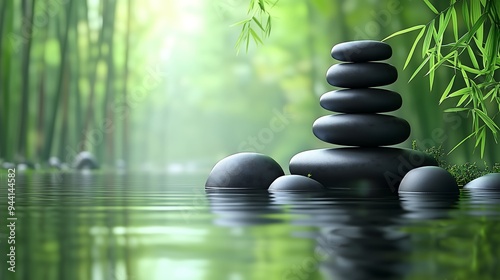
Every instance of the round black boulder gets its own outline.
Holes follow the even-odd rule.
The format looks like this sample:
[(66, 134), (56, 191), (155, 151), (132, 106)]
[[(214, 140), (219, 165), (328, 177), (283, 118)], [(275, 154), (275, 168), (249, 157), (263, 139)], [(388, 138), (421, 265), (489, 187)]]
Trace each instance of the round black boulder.
[(361, 63), (342, 63), (331, 66), (328, 70), (326, 75), (328, 83), (333, 86), (348, 88), (364, 88), (388, 85), (393, 83), (397, 80), (398, 74), (395, 67), (387, 63), (369, 62), (365, 62)]
[(336, 112), (345, 113), (375, 113), (395, 111), (402, 106), (402, 97), (396, 92), (388, 90), (376, 88), (359, 88), (357, 89), (344, 89), (327, 92), (320, 97), (320, 104), (324, 109)]
[(485, 175), (474, 180), (470, 182), (464, 186), (465, 189), (476, 190), (496, 190), (500, 191), (500, 173), (492, 173)]
[(339, 114), (320, 117), (313, 123), (313, 132), (317, 138), (328, 143), (342, 145), (369, 147), (391, 145), (398, 144), (405, 141), (409, 136), (411, 131), (410, 126), (406, 120), (393, 116), (378, 114)]
[(288, 175), (277, 178), (270, 186), (268, 191), (286, 191), (284, 192), (320, 191), (325, 190), (325, 187), (320, 183), (315, 180), (305, 176), (297, 175)]
[(278, 163), (270, 157), (259, 153), (239, 153), (227, 157), (218, 162), (213, 168), (209, 175), (205, 185), (207, 189), (211, 188), (226, 189), (253, 189), (264, 190), (268, 189), (272, 182), (277, 178), (284, 175), (284, 172)]
[(401, 182), (399, 189), (400, 193), (414, 192), (423, 193), (444, 193), (459, 194), (459, 188), (453, 176), (443, 168), (435, 166), (426, 166), (424, 167), (416, 168), (407, 173)]
[(387, 44), (383, 42), (370, 40), (361, 40), (359, 41), (353, 41), (340, 43), (334, 46), (331, 51), (331, 56), (335, 59), (342, 61), (349, 62), (362, 62), (382, 60), (389, 59), (392, 55), (392, 48)]
[(435, 159), (424, 153), (408, 149), (381, 147), (367, 148), (346, 148), (324, 149), (312, 150), (303, 152), (296, 155), (292, 158), (289, 165), (290, 173), (305, 176), (309, 176), (313, 179), (319, 182), (328, 188), (351, 188), (359, 190), (361, 192), (369, 192), (375, 189), (396, 192), (401, 180), (409, 170), (422, 166), (437, 165)]

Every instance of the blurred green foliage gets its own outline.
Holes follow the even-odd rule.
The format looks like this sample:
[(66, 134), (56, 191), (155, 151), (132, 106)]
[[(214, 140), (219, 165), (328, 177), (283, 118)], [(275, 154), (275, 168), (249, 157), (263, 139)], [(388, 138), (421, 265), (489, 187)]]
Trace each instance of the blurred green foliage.
[(446, 152), (441, 146), (437, 147), (434, 146), (423, 150), (419, 148), (417, 141), (412, 141), (412, 149), (422, 151), (432, 156), (437, 161), (439, 166), (447, 170), (454, 177), (456, 181), (459, 186), (463, 186), (475, 179), (490, 173), (500, 173), (500, 163), (495, 163), (491, 166), (487, 163), (483, 161), (483, 166), (478, 165), (478, 163), (474, 162), (466, 162), (462, 164), (451, 164), (447, 162), (446, 157)]
[[(264, 44), (257, 48), (250, 44), (247, 52), (238, 53), (234, 48), (241, 30), (233, 24), (247, 18), (246, 0), (130, 1), (97, 0), (81, 1), (69, 0), (50, 6), (45, 2), (7, 0), (0, 3), (0, 133), (0, 158), (9, 161), (29, 160), (43, 163), (51, 156), (57, 156), (64, 161), (70, 160), (73, 154), (83, 149), (93, 152), (104, 166), (111, 166), (122, 158), (131, 167), (179, 168), (208, 169), (218, 160), (230, 154), (246, 150), (253, 150), (273, 156), (285, 168), (293, 155), (303, 150), (330, 146), (316, 139), (310, 130), (315, 118), (330, 113), (319, 106), (319, 96), (333, 89), (325, 80), (325, 71), (335, 62), (328, 53), (334, 44), (344, 41), (362, 39), (381, 40), (396, 31), (431, 19), (435, 16), (422, 1), (393, 0), (389, 1), (360, 0), (348, 1), (281, 1), (266, 7), (272, 21), (272, 36), (261, 38)], [(445, 91), (452, 73), (435, 72), (435, 85), (430, 93), (425, 77), (417, 77), (409, 84), (410, 73), (401, 70), (399, 80), (387, 88), (400, 92), (403, 98), (403, 108), (394, 113), (408, 120), (412, 126), (411, 137), (428, 147), (441, 145), (448, 150), (469, 134), (468, 116), (457, 113), (443, 114), (436, 93)], [(388, 62), (401, 69), (413, 42), (401, 37), (390, 40), (395, 54)], [(450, 160), (457, 163), (478, 161), (481, 157), (474, 153), (474, 143), (468, 143), (455, 150)], [(484, 160), (491, 164), (497, 160), (498, 146), (488, 139)], [(435, 7), (440, 10), (447, 8), (447, 3), (436, 2)], [(285, 119), (279, 127), (271, 124), (276, 118)], [(33, 3), (34, 20), (29, 24), (30, 7)], [(408, 67), (418, 68), (418, 62), (410, 61)], [(20, 39), (18, 45), (12, 45), (12, 36)], [(410, 147), (410, 140), (400, 146)], [(446, 99), (441, 106), (450, 107)]]

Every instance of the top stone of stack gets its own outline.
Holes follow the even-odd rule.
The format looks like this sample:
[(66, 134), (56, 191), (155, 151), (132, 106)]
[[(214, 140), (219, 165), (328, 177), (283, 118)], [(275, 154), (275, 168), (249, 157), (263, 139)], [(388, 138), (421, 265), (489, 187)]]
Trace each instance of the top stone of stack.
[(359, 41), (353, 41), (341, 43), (334, 46), (331, 51), (331, 56), (335, 59), (346, 62), (363, 62), (384, 60), (390, 58), (392, 55), (392, 48), (387, 44), (379, 41), (367, 40), (363, 40)]

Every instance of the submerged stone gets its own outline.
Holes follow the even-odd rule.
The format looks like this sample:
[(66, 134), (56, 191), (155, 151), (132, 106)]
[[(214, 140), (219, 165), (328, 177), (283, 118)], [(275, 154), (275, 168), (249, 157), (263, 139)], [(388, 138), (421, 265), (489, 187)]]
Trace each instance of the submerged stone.
[(328, 70), (326, 75), (328, 83), (333, 86), (348, 88), (364, 88), (382, 86), (392, 84), (397, 80), (398, 74), (395, 67), (387, 63), (369, 62), (365, 62), (361, 63), (342, 63), (331, 66)]
[(291, 174), (309, 176), (313, 179), (319, 182), (328, 188), (353, 188), (357, 189), (361, 192), (367, 191), (368, 193), (372, 189), (380, 189), (393, 192), (397, 191), (402, 178), (406, 175), (407, 172), (415, 168), (425, 166), (438, 165), (434, 158), (422, 152), (406, 149), (383, 147), (345, 148), (312, 150), (303, 152), (296, 155), (291, 159), (289, 167)]
[(446, 193), (459, 194), (459, 188), (453, 176), (446, 170), (440, 167), (434, 166), (426, 166), (424, 167), (416, 168), (407, 173), (401, 182), (399, 190), (400, 193), (410, 192), (427, 193)]
[(392, 55), (392, 48), (387, 44), (383, 42), (371, 40), (360, 40), (358, 41), (353, 41), (340, 43), (334, 46), (331, 51), (331, 56), (335, 59), (342, 61), (351, 62), (362, 62), (382, 60), (389, 59)]
[(491, 173), (478, 178), (474, 180), (465, 185), (464, 189), (477, 190), (493, 190), (500, 191), (500, 173)]
[(257, 153), (238, 153), (227, 157), (218, 162), (213, 168), (209, 175), (205, 185), (206, 188), (231, 189), (250, 189), (267, 190), (273, 181), (277, 178), (284, 175), (284, 173), (281, 167), (275, 160), (268, 156)]
[(345, 113), (375, 113), (395, 111), (402, 106), (402, 97), (396, 92), (388, 90), (376, 88), (359, 88), (357, 89), (344, 89), (327, 92), (320, 97), (320, 104), (324, 109), (336, 112)]
[(376, 114), (339, 114), (320, 117), (313, 123), (313, 132), (315, 136), (321, 140), (332, 144), (367, 147), (382, 146), (398, 144), (405, 141), (410, 136), (410, 125), (406, 120), (396, 117), (388, 115)]
[(287, 176), (282, 176), (276, 179), (269, 187), (269, 191), (284, 191), (288, 192), (307, 191), (320, 191), (325, 190), (325, 187), (320, 183), (315, 180), (305, 176), (297, 175), (285, 175)]

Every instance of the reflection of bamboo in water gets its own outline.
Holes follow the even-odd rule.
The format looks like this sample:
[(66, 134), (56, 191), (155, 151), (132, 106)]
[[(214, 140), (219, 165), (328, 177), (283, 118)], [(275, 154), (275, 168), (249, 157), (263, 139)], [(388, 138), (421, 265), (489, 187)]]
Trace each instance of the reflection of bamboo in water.
[[(124, 280), (128, 280), (137, 279), (133, 275), (135, 273), (132, 266), (132, 255), (130, 251), (130, 245), (131, 247), (129, 235), (126, 230), (129, 229), (130, 223), (129, 208), (128, 199), (127, 195), (130, 187), (129, 180), (130, 180), (129, 176), (121, 176), (123, 179), (122, 186), (122, 197), (123, 225), (125, 229), (124, 240), (125, 241), (124, 248), (124, 254), (125, 270), (126, 274)], [(127, 0), (130, 7), (131, 0)]]

